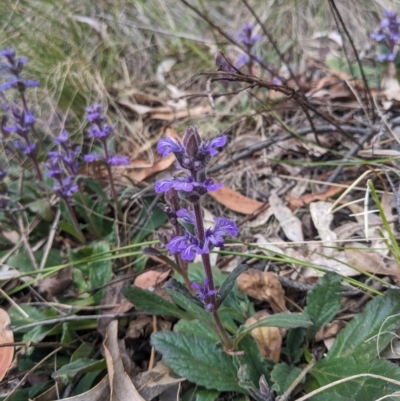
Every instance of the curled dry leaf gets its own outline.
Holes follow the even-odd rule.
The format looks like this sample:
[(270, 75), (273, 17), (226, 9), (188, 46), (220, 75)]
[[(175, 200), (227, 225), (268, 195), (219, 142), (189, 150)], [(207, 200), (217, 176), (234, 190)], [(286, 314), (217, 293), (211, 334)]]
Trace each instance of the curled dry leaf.
[[(271, 359), (277, 362), (279, 362), (282, 343), (282, 334), (280, 329), (276, 327), (260, 327), (252, 330), (251, 333), (257, 344), (258, 348), (260, 352), (263, 357)], [(256, 313), (251, 317), (246, 320), (245, 325), (247, 327), (266, 317), (270, 315), (267, 311), (263, 310)]]
[[(108, 375), (106, 375), (99, 383), (88, 391), (78, 395), (60, 400), (61, 401), (110, 401), (110, 389)], [(59, 400), (59, 398), (54, 398), (53, 401)], [(39, 401), (45, 401), (43, 400), (38, 400)]]
[(330, 323), (325, 324), (317, 333), (315, 337), (315, 341), (322, 341), (336, 336), (340, 330), (344, 328), (346, 326), (346, 322), (342, 320), (335, 320)]
[(293, 213), (288, 207), (284, 205), (282, 201), (276, 194), (272, 193), (269, 198), (269, 202), (271, 210), (279, 222), (282, 229), (289, 240), (297, 242), (298, 241), (303, 242), (304, 240), (301, 222)]
[(344, 188), (334, 186), (330, 186), (326, 191), (318, 193), (312, 194), (307, 194), (303, 196), (300, 198), (290, 198), (289, 196), (289, 205), (290, 209), (294, 210), (300, 207), (307, 205), (312, 202), (318, 200), (326, 200), (326, 199), (335, 195), (344, 190), (342, 189)]
[(133, 377), (133, 382), (140, 394), (145, 400), (149, 401), (156, 397), (167, 389), (187, 379), (182, 378), (174, 374), (172, 370), (166, 365), (165, 365), (163, 361), (159, 361), (154, 368), (149, 371), (144, 372), (140, 373), (134, 378)]
[(323, 242), (323, 254), (330, 256), (337, 251), (335, 249), (337, 237), (335, 233), (330, 228), (333, 218), (333, 214), (329, 212), (332, 205), (330, 202), (321, 201), (317, 202), (312, 202), (310, 205), (310, 211), (312, 219), (321, 239)]
[(367, 247), (365, 250), (356, 249), (352, 249), (355, 248), (364, 247), (360, 244), (353, 243), (346, 246), (345, 250), (345, 254), (348, 260), (349, 264), (353, 265), (353, 266), (373, 274), (375, 274), (394, 277), (395, 280), (398, 284), (400, 281), (400, 266), (396, 265), (391, 268), (386, 267), (385, 261), (380, 257), (377, 253), (369, 252)]
[[(11, 320), (8, 314), (4, 309), (0, 309), (0, 344), (11, 343), (14, 341), (14, 336), (12, 331), (9, 326), (10, 326)], [(14, 346), (9, 346), (7, 347), (0, 347), (0, 380), (3, 379), (12, 361), (14, 352)]]
[(252, 214), (258, 209), (262, 207), (264, 203), (254, 200), (244, 196), (230, 188), (224, 185), (223, 187), (209, 194), (220, 203), (229, 209), (236, 212), (248, 215), (248, 214)]
[(118, 344), (118, 321), (114, 320), (109, 324), (104, 342), (104, 351), (106, 359), (111, 393), (110, 401), (144, 401), (135, 387), (124, 368)]
[(147, 289), (151, 287), (155, 287), (156, 285), (161, 283), (169, 276), (170, 272), (170, 270), (169, 270), (162, 272), (153, 270), (149, 270), (141, 274), (135, 279), (134, 284), (136, 286), (143, 289)]
[(238, 290), (242, 293), (258, 300), (263, 301), (267, 301), (271, 306), (275, 313), (279, 313), (288, 310), (285, 304), (284, 291), (278, 279), (274, 274), (253, 269), (249, 269), (241, 274), (237, 279)]

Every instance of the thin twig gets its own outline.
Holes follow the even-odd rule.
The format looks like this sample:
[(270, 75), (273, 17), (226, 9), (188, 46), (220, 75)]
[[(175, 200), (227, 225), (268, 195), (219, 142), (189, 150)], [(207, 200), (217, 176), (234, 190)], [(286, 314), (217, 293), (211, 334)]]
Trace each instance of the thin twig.
[(45, 248), (44, 252), (39, 268), (40, 270), (44, 268), (46, 264), (54, 239), (58, 226), (59, 221), (61, 214), (61, 209), (59, 208), (58, 207), (57, 212), (51, 227), (50, 228), (47, 242)]
[(128, 317), (137, 315), (137, 312), (129, 312), (131, 313), (115, 314), (110, 314), (88, 315), (74, 315), (64, 316), (56, 318), (45, 320), (34, 322), (24, 325), (12, 328), (13, 332), (17, 332), (34, 327), (44, 325), (56, 324), (73, 321), (84, 320), (98, 320), (104, 318), (110, 318), (114, 319)]

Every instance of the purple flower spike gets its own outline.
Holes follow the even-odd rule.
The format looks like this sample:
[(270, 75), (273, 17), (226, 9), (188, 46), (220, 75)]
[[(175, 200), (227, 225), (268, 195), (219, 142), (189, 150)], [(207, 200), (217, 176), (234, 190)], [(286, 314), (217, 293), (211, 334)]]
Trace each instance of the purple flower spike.
[(194, 187), (197, 183), (190, 177), (176, 177), (172, 179), (166, 179), (158, 181), (155, 185), (155, 191), (158, 193), (162, 193), (167, 191), (173, 187), (176, 191), (182, 191), (189, 192), (193, 191)]
[(101, 159), (101, 155), (94, 153), (90, 154), (87, 154), (83, 156), (84, 161), (88, 163), (92, 163), (96, 161)]
[(129, 165), (130, 163), (129, 158), (126, 156), (114, 155), (109, 157), (107, 162), (111, 165), (118, 166)]
[(67, 176), (60, 181), (62, 182), (58, 182), (54, 185), (53, 189), (56, 194), (62, 198), (68, 198), (78, 191), (78, 185), (75, 181), (74, 183), (72, 176)]
[(166, 157), (168, 154), (173, 153), (183, 153), (184, 151), (182, 144), (178, 143), (172, 139), (170, 138), (159, 139), (157, 146), (157, 150), (159, 154), (163, 157)]
[(21, 141), (17, 140), (14, 141), (14, 146), (19, 150), (25, 155), (28, 157), (33, 157), (35, 154), (36, 147), (34, 143), (23, 144)]

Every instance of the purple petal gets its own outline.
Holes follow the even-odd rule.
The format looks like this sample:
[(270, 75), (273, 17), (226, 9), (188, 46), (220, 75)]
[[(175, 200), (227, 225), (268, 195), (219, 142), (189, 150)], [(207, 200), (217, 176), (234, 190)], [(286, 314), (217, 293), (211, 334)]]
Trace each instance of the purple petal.
[(84, 161), (88, 163), (92, 163), (102, 158), (101, 157), (99, 154), (93, 153), (91, 154), (87, 154), (83, 156)]
[(179, 143), (170, 138), (163, 138), (158, 141), (157, 148), (158, 153), (163, 157), (166, 157), (168, 154), (173, 153), (180, 153), (184, 152), (184, 150), (183, 146)]
[(195, 216), (193, 211), (188, 211), (188, 210), (184, 208), (179, 210), (176, 213), (177, 217), (181, 218), (185, 223), (188, 223), (194, 225), (195, 223)]
[(175, 181), (171, 179), (166, 179), (156, 182), (155, 187), (156, 194), (157, 193), (161, 193), (165, 192), (174, 187), (174, 185)]
[(130, 163), (129, 158), (126, 156), (114, 155), (108, 158), (108, 163), (111, 165), (120, 166), (125, 165), (129, 165)]

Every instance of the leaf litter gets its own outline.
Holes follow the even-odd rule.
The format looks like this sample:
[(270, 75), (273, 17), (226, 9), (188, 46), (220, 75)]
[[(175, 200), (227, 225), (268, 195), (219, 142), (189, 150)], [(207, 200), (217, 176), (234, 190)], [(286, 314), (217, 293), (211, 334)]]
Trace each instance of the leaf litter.
[[(191, 82), (184, 88), (169, 79), (179, 65), (176, 58), (165, 58), (157, 67), (157, 89), (145, 86), (128, 91), (117, 87), (116, 102), (135, 124), (139, 119), (149, 145), (134, 144), (139, 157), (126, 167), (115, 169), (119, 183), (142, 183), (138, 188), (150, 188), (154, 180), (174, 168), (174, 157), (160, 159), (148, 151), (159, 137), (181, 138), (183, 127), (193, 120), (210, 129), (201, 129), (212, 136), (226, 127), (229, 114), (246, 116), (246, 124), (231, 127), (229, 152), (222, 152), (214, 168), (213, 177), (226, 185), (208, 197), (205, 206), (211, 221), (214, 215), (233, 215), (242, 227), (242, 234), (235, 248), (228, 246), (219, 254), (213, 254), (213, 265), (223, 268), (228, 263), (234, 266), (244, 261), (256, 267), (241, 274), (237, 280), (237, 287), (246, 312), (246, 320), (238, 309), (234, 318), (225, 322), (233, 334), (239, 323), (249, 325), (271, 316), (305, 310), (312, 321), (312, 329), (305, 324), (285, 330), (272, 326), (260, 326), (251, 331), (262, 364), (271, 359), (276, 364), (269, 370), (276, 394), (282, 395), (299, 374), (299, 350), (315, 354), (319, 360), (310, 373), (320, 385), (331, 383), (330, 373), (338, 379), (344, 378), (338, 367), (348, 355), (360, 360), (360, 366), (379, 364), (374, 357), (396, 359), (396, 344), (390, 354), (387, 347), (393, 338), (387, 332), (399, 329), (391, 320), (400, 304), (394, 290), (385, 299), (372, 290), (376, 279), (384, 280), (379, 289), (397, 285), (400, 271), (396, 245), (390, 243), (389, 227), (397, 235), (395, 224), (398, 216), (388, 194), (389, 186), (379, 170), (386, 164), (396, 166), (398, 152), (385, 129), (373, 145), (361, 146), (349, 157), (349, 150), (365, 133), (367, 124), (359, 122), (365, 118), (366, 89), (362, 81), (351, 76), (337, 54), (344, 45), (341, 35), (336, 32), (316, 32), (305, 55), (308, 76), (301, 83), (304, 95), (315, 107), (312, 128), (296, 102), (273, 90), (267, 91), (267, 97), (275, 102), (259, 111), (253, 96), (262, 98), (261, 93), (239, 94), (232, 100), (206, 87), (205, 79), (191, 89)], [(88, 287), (84, 287), (87, 270), (76, 268), (59, 270), (59, 275), (40, 280), (35, 287), (61, 316), (66, 313), (61, 304), (83, 294), (79, 305), (69, 306), (82, 315), (85, 306), (99, 306), (102, 314), (122, 314), (120, 325), (110, 317), (100, 319), (97, 329), (104, 337), (92, 333), (90, 340), (98, 345), (102, 343), (108, 375), (91, 379), (93, 385), (89, 390), (64, 400), (115, 400), (134, 399), (150, 401), (175, 385), (189, 385), (186, 379), (207, 388), (207, 400), (217, 399), (221, 391), (245, 392), (237, 378), (238, 369), (215, 344), (182, 329), (179, 345), (171, 340), (177, 315), (181, 322), (198, 322), (202, 315), (197, 309), (185, 310), (170, 303), (170, 296), (161, 288), (172, 272), (163, 261), (155, 257), (146, 259), (145, 271), (112, 290), (109, 271), (102, 277), (88, 277)], [(368, 184), (365, 179), (343, 199), (341, 210), (330, 211), (335, 199), (368, 168), (374, 173), (373, 181), (390, 225), (386, 226), (372, 202), (352, 203), (365, 196)], [(391, 125), (398, 112), (398, 81), (390, 69), (385, 72), (381, 90), (373, 88), (371, 92)], [(207, 380), (207, 361), (197, 348), (194, 353), (202, 369), (184, 374), (189, 370), (171, 351), (184, 350), (188, 359), (192, 357), (190, 346), (196, 342), (212, 356), (212, 360), (225, 374), (219, 382), (217, 377)], [(152, 294), (145, 300), (131, 303), (116, 293), (132, 283)], [(63, 344), (69, 344), (79, 328), (63, 323), (63, 327), (56, 326), (46, 336), (59, 336)], [(352, 299), (362, 300), (367, 293), (367, 307), (351, 321), (340, 309), (347, 310)], [(274, 144), (253, 151), (220, 169), (238, 154), (261, 144), (266, 139), (275, 140)], [(0, 279), (7, 281), (14, 278), (14, 268), (3, 264)], [(148, 364), (154, 364), (155, 343), (165, 358), (147, 371)], [(91, 298), (103, 285), (108, 289), (99, 297), (103, 301), (94, 305)], [(143, 358), (137, 366), (124, 366), (137, 352)], [(393, 366), (381, 364), (381, 369), (390, 377), (397, 377)], [(29, 322), (50, 318), (45, 308), (36, 316), (31, 316)], [(45, 339), (39, 333), (27, 330), (25, 339)], [(297, 133), (303, 129), (309, 131), (293, 138), (284, 138), (292, 132)], [(191, 90), (201, 88), (200, 97), (191, 96)], [(301, 380), (298, 391), (310, 391)], [(254, 390), (254, 379), (248, 371), (245, 383), (252, 381)], [(348, 136), (332, 125), (332, 121), (341, 126)], [(340, 174), (333, 180), (329, 179), (340, 166)], [(353, 394), (364, 394), (355, 384)], [(317, 112), (335, 117), (329, 121)], [(135, 307), (136, 316), (125, 316)], [(322, 43), (325, 37), (330, 41), (326, 49)], [(379, 122), (375, 121), (369, 128), (376, 130)], [(368, 331), (362, 324), (363, 319), (370, 324)], [(298, 89), (288, 74), (289, 85)], [(113, 265), (114, 275), (122, 266)], [(252, 120), (251, 113), (256, 113), (259, 121)], [(85, 321), (84, 330), (94, 328)], [(196, 276), (192, 281), (201, 282), (204, 278)], [(325, 363), (320, 349), (328, 355)], [(328, 362), (333, 359), (338, 359), (337, 366)], [(357, 339), (359, 333), (368, 346)], [(228, 254), (234, 248), (240, 255)], [(107, 176), (100, 169), (96, 176)], [(148, 338), (152, 332), (154, 341), (149, 343)], [(227, 298), (226, 310), (232, 307)], [(235, 356), (241, 369), (240, 356)], [(181, 375), (175, 374), (165, 362)], [(338, 280), (344, 287), (337, 289)], [(156, 317), (158, 305), (161, 316)], [(310, 56), (317, 49), (317, 57)], [(353, 370), (345, 368), (349, 376)]]

